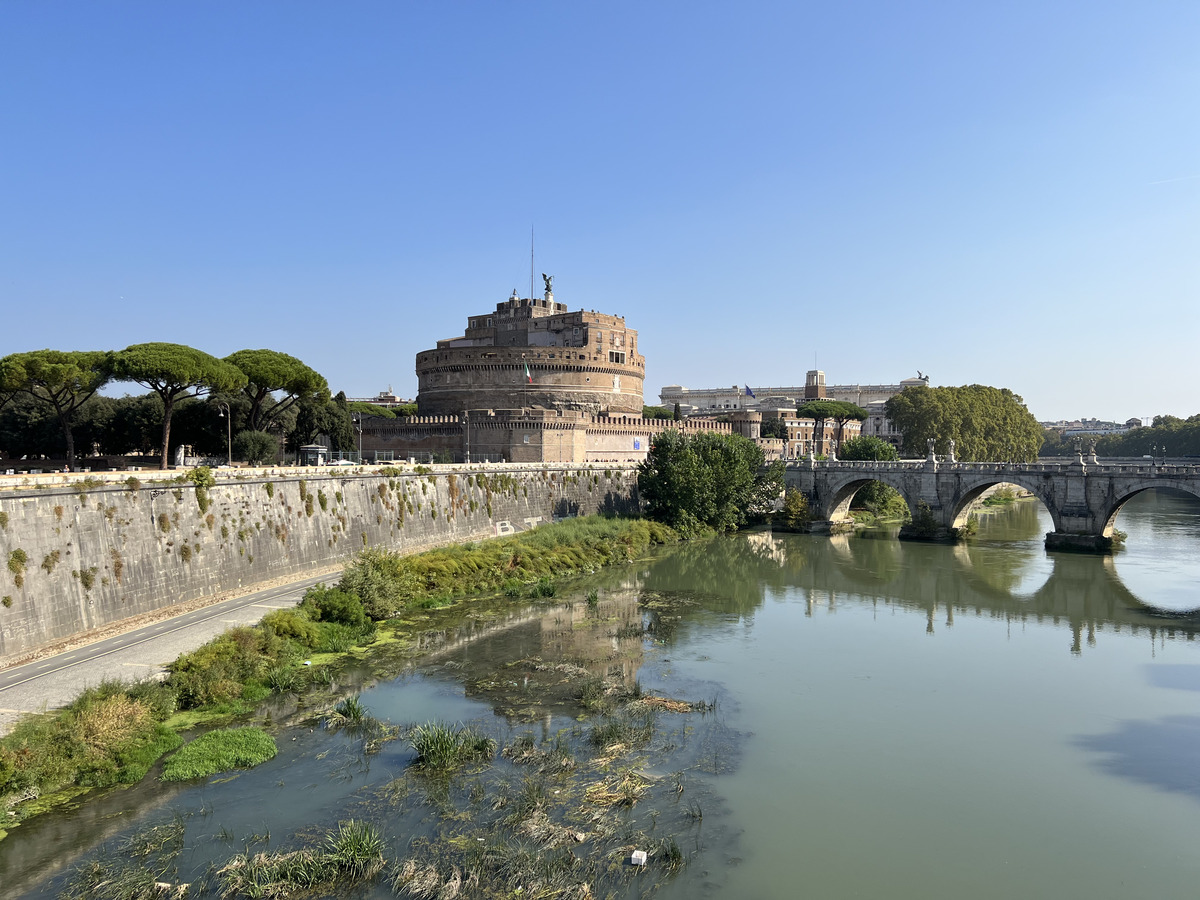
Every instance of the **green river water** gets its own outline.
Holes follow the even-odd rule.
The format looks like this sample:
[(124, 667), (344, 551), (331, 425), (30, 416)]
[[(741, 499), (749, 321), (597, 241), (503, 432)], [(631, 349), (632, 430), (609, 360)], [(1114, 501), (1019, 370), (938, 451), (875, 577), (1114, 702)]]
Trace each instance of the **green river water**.
[[(596, 896), (905, 898), (1128, 897), (1185, 898), (1200, 895), (1200, 648), (1195, 641), (1200, 603), (1200, 502), (1147, 492), (1128, 504), (1116, 523), (1129, 535), (1126, 549), (1111, 557), (1047, 553), (1041, 544), (1050, 519), (1034, 500), (983, 516), (978, 537), (961, 546), (902, 543), (887, 534), (844, 537), (751, 533), (662, 550), (655, 558), (576, 583), (548, 606), (507, 605), (487, 618), (456, 612), (428, 635), (429, 656), (413, 660), (385, 653), (346, 674), (307, 713), (282, 704), (271, 712), (280, 756), (252, 771), (178, 786), (146, 782), (25, 823), (0, 844), (0, 894), (6, 897), (57, 897), (80, 863), (116, 855), (129, 832), (176, 818), (186, 822), (186, 839), (168, 880), (193, 883), (192, 897), (220, 894), (210, 871), (241, 850), (288, 850), (350, 816), (374, 821), (386, 836), (388, 860), (437, 855), (414, 836), (486, 844), (496, 837), (494, 800), (532, 777), (503, 758), (446, 786), (411, 773), (412, 749), (400, 739), (369, 755), (354, 737), (322, 729), (310, 716), (323, 703), (356, 691), (375, 716), (396, 724), (439, 720), (476, 723), (506, 746), (522, 735), (584, 746), (592, 723), (572, 698), (578, 684), (559, 674), (566, 663), (658, 695), (710, 704), (706, 711), (658, 714), (653, 740), (596, 774), (628, 766), (652, 779), (645, 799), (618, 814), (630, 847), (674, 839), (687, 861), (676, 873), (615, 865), (592, 885)], [(580, 781), (548, 777), (543, 783), (581, 809)], [(379, 899), (394, 895), (383, 877), (344, 896)], [(582, 857), (595, 844), (586, 840), (570, 849)], [(582, 599), (591, 589), (601, 598), (591, 610)], [(616, 859), (620, 834), (603, 851)]]

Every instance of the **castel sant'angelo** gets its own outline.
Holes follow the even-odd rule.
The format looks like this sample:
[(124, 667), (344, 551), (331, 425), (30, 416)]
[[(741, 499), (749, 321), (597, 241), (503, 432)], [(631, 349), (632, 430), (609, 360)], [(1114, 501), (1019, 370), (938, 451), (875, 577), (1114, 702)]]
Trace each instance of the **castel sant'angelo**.
[(469, 316), (463, 335), (438, 341), (435, 348), (417, 353), (418, 415), (408, 418), (388, 419), (366, 416), (362, 424), (364, 456), (377, 459), (423, 457), (432, 454), (455, 461), (564, 462), (637, 462), (645, 458), (651, 436), (665, 429), (730, 431), (730, 424), (707, 421), (679, 422), (642, 419), (645, 358), (638, 353), (637, 332), (626, 327), (623, 317), (583, 310), (571, 311), (553, 298), (552, 276), (545, 276), (545, 295), (540, 298), (521, 298), (515, 293), (492, 311)]
[(438, 341), (436, 349), (420, 352), (415, 360), (419, 386), (418, 407), (422, 415), (453, 414), (474, 409), (538, 408), (599, 414), (642, 416), (645, 360), (637, 351), (637, 332), (627, 328), (623, 317), (589, 311), (569, 312), (566, 305), (555, 301), (546, 275), (547, 289), (542, 299), (521, 299), (516, 296), (496, 305), (495, 311), (469, 317), (464, 335)]

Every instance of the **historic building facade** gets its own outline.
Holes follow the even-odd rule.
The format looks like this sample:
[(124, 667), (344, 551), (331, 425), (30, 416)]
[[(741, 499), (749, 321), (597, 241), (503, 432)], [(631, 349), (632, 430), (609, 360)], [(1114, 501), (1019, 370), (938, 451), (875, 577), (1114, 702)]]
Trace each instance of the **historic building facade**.
[(417, 354), (418, 408), (420, 415), (462, 414), (465, 410), (538, 408), (608, 415), (642, 415), (645, 360), (638, 352), (636, 331), (627, 328), (623, 317), (588, 311), (569, 311), (565, 305), (554, 301), (549, 276), (544, 298), (525, 300), (514, 295), (488, 313), (470, 316), (463, 335), (438, 341), (436, 348)]

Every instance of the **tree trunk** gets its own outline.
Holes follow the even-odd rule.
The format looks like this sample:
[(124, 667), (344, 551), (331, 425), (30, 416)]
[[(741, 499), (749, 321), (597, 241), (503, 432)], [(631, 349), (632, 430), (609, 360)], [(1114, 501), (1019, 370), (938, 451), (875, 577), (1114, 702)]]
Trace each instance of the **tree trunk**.
[(76, 462), (72, 428), (64, 417), (62, 424), (66, 442), (67, 454), (67, 462), (68, 470), (72, 472), (76, 471)]
[(166, 471), (169, 467), (169, 446), (170, 426), (173, 409), (173, 398), (168, 399), (166, 395), (159, 394), (163, 397), (164, 405), (164, 411), (163, 430), (160, 468)]

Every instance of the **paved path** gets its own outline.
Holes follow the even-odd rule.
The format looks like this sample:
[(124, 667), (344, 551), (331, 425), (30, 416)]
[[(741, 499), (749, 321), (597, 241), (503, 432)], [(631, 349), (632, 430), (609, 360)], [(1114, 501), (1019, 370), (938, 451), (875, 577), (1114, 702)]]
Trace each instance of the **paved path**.
[(165, 671), (165, 666), (182, 653), (197, 648), (230, 627), (255, 623), (271, 610), (295, 606), (307, 588), (318, 582), (336, 583), (341, 574), (334, 572), (276, 586), (228, 600), (29, 663), (0, 670), (0, 735), (7, 733), (22, 714), (57, 708), (70, 702), (88, 687), (110, 677), (132, 682)]

